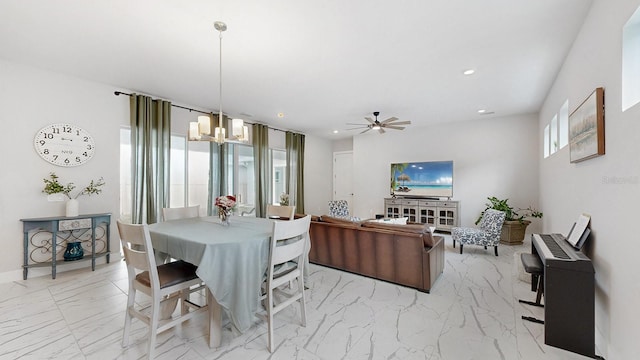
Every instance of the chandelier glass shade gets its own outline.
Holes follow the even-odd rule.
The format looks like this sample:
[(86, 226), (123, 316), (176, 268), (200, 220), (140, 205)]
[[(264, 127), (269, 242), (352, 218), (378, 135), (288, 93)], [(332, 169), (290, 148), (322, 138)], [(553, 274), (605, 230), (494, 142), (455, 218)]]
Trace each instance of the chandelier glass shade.
[(198, 116), (198, 122), (189, 122), (188, 137), (188, 141), (214, 141), (221, 145), (227, 142), (248, 142), (248, 126), (244, 125), (243, 119), (232, 119), (231, 135), (228, 139), (226, 136), (226, 128), (223, 124), (224, 120), (222, 109), (222, 32), (226, 31), (227, 27), (225, 23), (217, 20), (214, 24), (215, 29), (219, 31), (220, 46), (219, 79), (219, 107), (218, 126), (215, 127), (212, 135), (212, 122), (213, 114), (209, 115)]

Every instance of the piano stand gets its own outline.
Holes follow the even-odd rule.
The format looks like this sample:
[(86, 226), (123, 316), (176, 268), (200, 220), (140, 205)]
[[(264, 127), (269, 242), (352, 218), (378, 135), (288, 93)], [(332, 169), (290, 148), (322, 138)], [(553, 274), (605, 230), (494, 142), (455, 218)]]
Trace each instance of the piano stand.
[[(541, 301), (544, 290), (544, 270), (543, 265), (538, 256), (531, 254), (521, 253), (521, 259), (525, 272), (530, 273), (532, 277), (532, 290), (537, 290), (536, 298), (535, 302), (519, 299), (519, 302), (530, 305), (540, 307), (544, 307)], [(531, 321), (537, 323), (544, 324), (544, 321), (528, 316), (522, 316), (523, 320)]]

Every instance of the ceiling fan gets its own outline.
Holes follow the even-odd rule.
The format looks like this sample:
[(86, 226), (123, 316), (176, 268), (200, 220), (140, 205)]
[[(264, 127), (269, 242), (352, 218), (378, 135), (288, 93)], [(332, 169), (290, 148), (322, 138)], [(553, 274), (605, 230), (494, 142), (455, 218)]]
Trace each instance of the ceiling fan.
[(347, 123), (347, 125), (361, 125), (347, 130), (353, 130), (362, 128), (366, 128), (360, 134), (364, 133), (370, 130), (378, 130), (380, 134), (385, 133), (385, 129), (403, 130), (406, 127), (397, 125), (406, 125), (411, 124), (411, 121), (403, 121), (397, 122), (399, 119), (395, 117), (391, 117), (382, 121), (378, 120), (379, 111), (373, 112), (375, 119), (375, 121), (369, 117), (364, 117), (369, 123), (364, 125), (362, 124), (351, 123)]

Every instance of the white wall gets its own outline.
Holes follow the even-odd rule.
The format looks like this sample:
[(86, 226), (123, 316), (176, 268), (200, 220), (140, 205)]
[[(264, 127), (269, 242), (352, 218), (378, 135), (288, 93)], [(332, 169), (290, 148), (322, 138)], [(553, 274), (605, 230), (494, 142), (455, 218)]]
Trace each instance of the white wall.
[[(453, 200), (460, 200), (460, 226), (472, 226), (490, 196), (510, 199), (509, 203), (518, 207), (538, 206), (538, 156), (537, 115), (524, 115), (498, 118), (467, 121), (421, 128), (409, 128), (403, 131), (387, 131), (383, 136), (374, 131), (354, 138), (354, 216), (367, 217), (383, 213), (383, 199), (389, 196), (389, 178), (390, 164), (397, 162), (454, 160), (454, 180)], [(537, 219), (526, 229), (534, 232), (537, 228)]]
[(332, 174), (333, 170), (332, 141), (321, 138), (306, 135), (305, 138), (305, 161), (304, 166), (305, 198), (305, 214), (323, 215), (326, 211), (328, 202), (332, 197)]
[[(55, 172), (63, 183), (73, 182), (80, 188), (88, 185), (90, 180), (104, 177), (106, 184), (101, 195), (80, 196), (80, 213), (112, 212), (111, 250), (117, 253), (119, 248), (119, 240), (115, 226), (115, 222), (119, 215), (119, 134), (121, 125), (129, 126), (129, 96), (114, 96), (113, 91), (133, 92), (110, 85), (98, 83), (0, 60), (0, 124), (3, 128), (4, 139), (0, 143), (0, 202), (0, 226), (3, 230), (3, 250), (0, 254), (0, 282), (22, 279), (23, 247), (21, 218), (64, 216), (64, 202), (48, 202), (46, 196), (42, 191), (44, 187), (43, 179), (51, 172)], [(68, 122), (86, 129), (96, 140), (96, 151), (93, 159), (80, 167), (66, 168), (54, 166), (42, 160), (36, 152), (33, 143), (36, 132), (47, 124)], [(331, 195), (331, 169), (332, 153), (330, 141), (306, 135), (305, 182), (305, 203), (309, 213), (324, 206)], [(186, 134), (188, 121), (194, 121), (198, 114), (174, 108), (172, 115), (172, 131)], [(29, 277), (50, 274), (50, 268), (29, 269)], [(80, 267), (87, 267), (88, 262), (58, 266), (58, 272)], [(119, 257), (115, 253), (112, 262)]]
[[(63, 183), (72, 182), (79, 188), (86, 186), (90, 180), (104, 177), (106, 184), (101, 195), (83, 196), (79, 198), (81, 213), (112, 212), (116, 217), (118, 213), (119, 175), (119, 132), (120, 118), (129, 116), (128, 102), (113, 95), (113, 87), (6, 62), (0, 60), (0, 122), (3, 128), (3, 139), (0, 143), (1, 162), (0, 183), (0, 226), (3, 230), (3, 250), (0, 254), (0, 273), (10, 272), (6, 276), (20, 279), (23, 255), (22, 224), (18, 219), (64, 215), (64, 202), (48, 202), (46, 196), (42, 191), (44, 187), (43, 179), (51, 172), (55, 172)], [(39, 129), (49, 124), (68, 122), (82, 127), (92, 135), (96, 143), (95, 155), (90, 161), (79, 167), (65, 168), (54, 166), (41, 159), (34, 149), (34, 136)], [(47, 269), (31, 269), (30, 275), (50, 273)], [(117, 238), (112, 237), (112, 248), (117, 248)]]
[(597, 87), (605, 87), (605, 129), (606, 155), (577, 164), (570, 164), (568, 147), (540, 162), (540, 201), (545, 213), (543, 227), (545, 232), (565, 232), (581, 212), (590, 213), (592, 235), (587, 243), (587, 253), (593, 261), (596, 273), (596, 343), (598, 349), (606, 359), (636, 359), (640, 351), (637, 336), (640, 332), (640, 308), (634, 305), (640, 302), (640, 272), (637, 267), (638, 243), (637, 216), (640, 191), (640, 104), (621, 112), (622, 27), (640, 4), (639, 0), (620, 0), (616, 1), (596, 0), (541, 110), (538, 129), (538, 134), (565, 100), (569, 99), (570, 113)]

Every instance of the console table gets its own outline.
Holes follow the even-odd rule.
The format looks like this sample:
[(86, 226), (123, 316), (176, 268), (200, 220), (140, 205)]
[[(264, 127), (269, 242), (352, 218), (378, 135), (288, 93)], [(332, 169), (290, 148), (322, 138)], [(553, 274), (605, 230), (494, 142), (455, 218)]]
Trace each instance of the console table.
[(407, 217), (409, 222), (427, 224), (431, 226), (435, 226), (437, 230), (450, 232), (452, 227), (458, 226), (459, 218), (458, 214), (459, 208), (459, 202), (448, 200), (416, 199), (403, 198), (384, 198), (385, 212), (385, 216), (389, 218)]
[(95, 264), (96, 258), (105, 256), (108, 264), (110, 260), (110, 213), (102, 213), (98, 214), (86, 214), (73, 217), (51, 217), (19, 219), (23, 222), (24, 246), (23, 280), (27, 280), (28, 269), (34, 267), (52, 267), (52, 278), (56, 279), (56, 267), (62, 256), (67, 245), (73, 243), (80, 243), (85, 253), (84, 258), (76, 261), (81, 261), (91, 259), (92, 271), (95, 270)]

